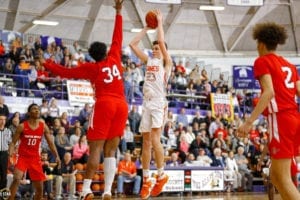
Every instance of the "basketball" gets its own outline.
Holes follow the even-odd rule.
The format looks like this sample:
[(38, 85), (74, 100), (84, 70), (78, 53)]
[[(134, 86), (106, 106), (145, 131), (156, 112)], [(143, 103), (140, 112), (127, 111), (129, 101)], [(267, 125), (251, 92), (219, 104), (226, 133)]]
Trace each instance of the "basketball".
[(76, 186), (76, 191), (81, 192), (82, 190), (83, 184), (81, 183), (77, 183)]
[(104, 166), (101, 162), (98, 167), (99, 172), (100, 171), (103, 171), (104, 167)]
[(145, 17), (145, 20), (148, 27), (154, 29), (158, 26), (158, 23), (156, 15), (154, 12), (155, 11), (149, 10), (151, 11), (148, 11)]
[(102, 172), (99, 176), (99, 181), (104, 181), (104, 174)]
[(77, 163), (75, 166), (76, 169), (80, 171), (84, 170), (84, 165), (80, 163)]
[(78, 173), (74, 176), (76, 177), (76, 181), (82, 181), (83, 179), (83, 175), (80, 173)]
[(98, 181), (100, 178), (99, 174), (95, 173), (92, 179), (94, 181)]
[(100, 184), (94, 183), (93, 183), (91, 188), (92, 188), (93, 191), (100, 191)]

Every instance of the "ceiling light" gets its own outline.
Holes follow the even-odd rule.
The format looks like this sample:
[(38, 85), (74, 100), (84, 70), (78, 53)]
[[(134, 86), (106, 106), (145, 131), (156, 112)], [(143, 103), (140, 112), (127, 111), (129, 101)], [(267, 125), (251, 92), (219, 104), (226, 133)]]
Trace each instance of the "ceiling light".
[(55, 26), (59, 24), (59, 22), (55, 21), (40, 20), (35, 20), (34, 19), (33, 24), (38, 25), (42, 25)]
[[(140, 32), (143, 30), (139, 28), (134, 28), (130, 30), (131, 32), (136, 33)], [(152, 30), (148, 30), (147, 33), (154, 33), (157, 31), (154, 29), (150, 29)]]
[(225, 9), (225, 7), (224, 6), (220, 6), (208, 5), (201, 5), (199, 8), (199, 10), (210, 10), (221, 11)]

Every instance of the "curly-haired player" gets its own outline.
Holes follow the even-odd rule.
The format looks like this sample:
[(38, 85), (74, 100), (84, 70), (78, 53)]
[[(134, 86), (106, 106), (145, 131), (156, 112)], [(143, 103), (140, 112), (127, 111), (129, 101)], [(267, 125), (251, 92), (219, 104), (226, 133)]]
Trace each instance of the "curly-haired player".
[(269, 142), (269, 150), (272, 164), (270, 171), (270, 176), (272, 182), (278, 190), (283, 199), (300, 199), (300, 193), (292, 182), (290, 169), (292, 160), (296, 153), (296, 149), (299, 145), (299, 133), (297, 133), (299, 129), (299, 116), (295, 96), (300, 94), (300, 83), (296, 67), (280, 56), (276, 54), (276, 49), (279, 44), (284, 44), (287, 38), (287, 34), (284, 27), (272, 22), (256, 24), (253, 30), (253, 37), (257, 42), (257, 50), (259, 55), (254, 64), (254, 75), (259, 81), (262, 92), (261, 97), (250, 116), (238, 129), (239, 135), (246, 136), (249, 132), (255, 119), (262, 113), (267, 117), (270, 135)]

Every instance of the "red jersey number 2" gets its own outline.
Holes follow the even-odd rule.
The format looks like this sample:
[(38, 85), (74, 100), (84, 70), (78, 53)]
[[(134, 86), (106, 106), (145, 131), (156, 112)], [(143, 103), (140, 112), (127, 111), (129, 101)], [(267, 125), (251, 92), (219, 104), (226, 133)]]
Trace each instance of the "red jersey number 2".
[(290, 68), (288, 67), (284, 67), (280, 68), (283, 69), (281, 70), (287, 74), (285, 80), (285, 84), (287, 88), (294, 88), (295, 86), (294, 82), (292, 82), (292, 72)]
[(107, 78), (104, 79), (105, 84), (106, 83), (110, 83), (113, 82), (114, 78), (117, 78), (119, 80), (122, 78), (120, 74), (120, 70), (119, 72), (117, 65), (113, 65), (112, 68), (106, 67), (102, 68), (102, 72), (106, 73), (107, 74)]

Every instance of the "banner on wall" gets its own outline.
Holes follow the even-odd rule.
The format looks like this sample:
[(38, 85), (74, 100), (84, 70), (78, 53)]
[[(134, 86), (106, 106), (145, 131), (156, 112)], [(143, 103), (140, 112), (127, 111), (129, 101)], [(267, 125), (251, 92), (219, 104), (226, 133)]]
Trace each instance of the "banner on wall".
[(211, 98), (212, 116), (214, 117), (218, 116), (222, 116), (222, 114), (226, 113), (228, 118), (232, 120), (233, 120), (234, 116), (234, 111), (232, 98), (231, 94), (221, 94), (211, 93)]
[(60, 38), (49, 36), (40, 36), (42, 47), (42, 49), (47, 49), (47, 46), (53, 43), (54, 43), (58, 46), (61, 46), (62, 44), (62, 39)]
[(222, 170), (192, 170), (191, 173), (191, 190), (194, 191), (217, 191), (224, 190), (224, 171)]
[(233, 87), (236, 89), (260, 89), (259, 82), (254, 78), (253, 67), (254, 66), (246, 65), (234, 65), (233, 68)]
[(82, 106), (86, 103), (94, 103), (94, 92), (93, 87), (92, 87), (90, 82), (86, 81), (72, 80), (67, 80), (67, 84), (68, 96), (69, 102), (71, 106)]
[[(185, 178), (184, 174), (184, 170), (165, 170), (164, 172), (169, 176), (169, 180), (168, 181), (165, 185), (163, 189), (163, 192), (177, 192), (184, 191), (185, 189), (185, 184), (184, 186), (185, 181), (184, 178)], [(150, 174), (154, 173), (155, 171), (150, 170)]]
[(22, 45), (23, 39), (23, 34), (19, 32), (6, 30), (1, 30), (0, 33), (0, 38), (1, 38), (6, 51), (7, 52), (9, 51), (10, 47), (10, 45), (14, 43), (14, 40), (15, 42), (17, 38), (21, 39), (19, 40)]

